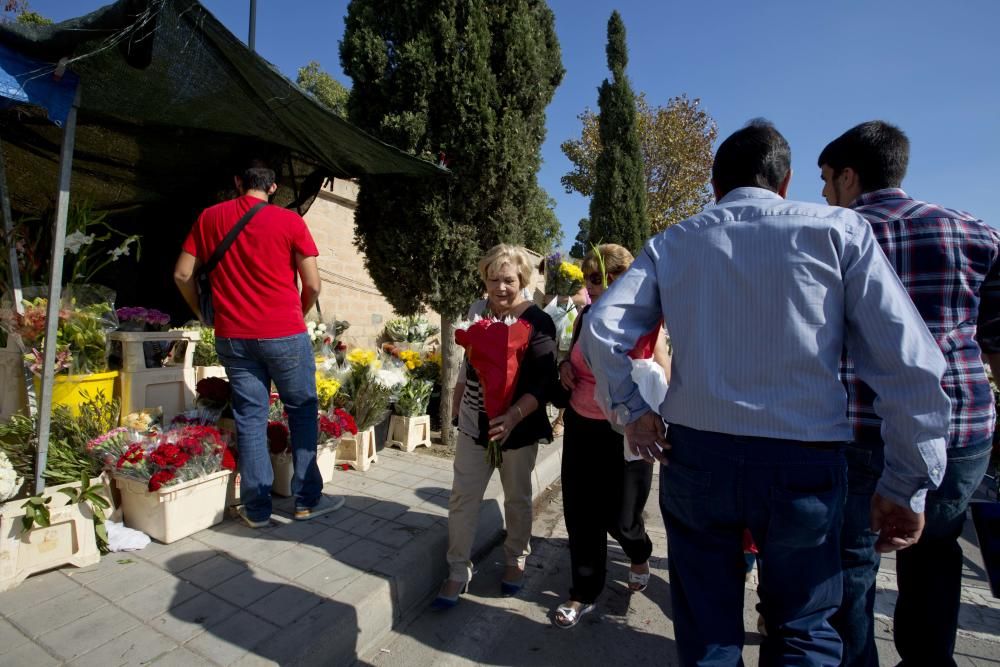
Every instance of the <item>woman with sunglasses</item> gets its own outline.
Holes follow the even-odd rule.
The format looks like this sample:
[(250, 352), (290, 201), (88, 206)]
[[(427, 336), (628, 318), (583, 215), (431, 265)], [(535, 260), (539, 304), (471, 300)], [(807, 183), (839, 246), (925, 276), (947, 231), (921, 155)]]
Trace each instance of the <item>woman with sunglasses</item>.
[[(653, 468), (643, 460), (625, 461), (623, 434), (614, 431), (595, 399), (595, 379), (587, 366), (576, 340), (588, 306), (577, 319), (569, 358), (559, 365), (560, 382), (570, 393), (569, 407), (565, 411), (564, 447), (561, 473), (565, 520), (569, 538), (572, 572), (570, 599), (556, 609), (554, 620), (558, 627), (569, 628), (577, 624), (581, 617), (594, 609), (596, 600), (606, 583), (607, 534), (611, 534), (620, 544), (631, 562), (629, 570), (629, 590), (637, 592), (644, 591), (650, 579), (648, 561), (652, 551), (652, 543), (645, 529), (642, 513), (650, 492)], [(591, 302), (596, 302), (610, 285), (629, 268), (633, 260), (631, 253), (619, 244), (604, 244), (587, 254), (582, 265)], [(662, 326), (640, 339), (632, 353), (633, 358), (654, 358), (664, 369), (669, 381), (669, 355)]]

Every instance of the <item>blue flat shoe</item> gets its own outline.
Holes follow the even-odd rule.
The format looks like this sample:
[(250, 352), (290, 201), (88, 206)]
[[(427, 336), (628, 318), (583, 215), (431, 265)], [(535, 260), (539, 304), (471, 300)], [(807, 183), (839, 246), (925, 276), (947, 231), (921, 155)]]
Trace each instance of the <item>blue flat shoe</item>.
[(459, 600), (460, 596), (468, 591), (468, 582), (466, 582), (453, 597), (444, 596), (439, 594), (432, 602), (429, 609), (436, 611), (442, 611), (450, 609), (456, 606)]
[(518, 582), (510, 582), (503, 580), (501, 582), (501, 591), (503, 596), (509, 597), (517, 595), (522, 589), (524, 584), (522, 575), (522, 580)]

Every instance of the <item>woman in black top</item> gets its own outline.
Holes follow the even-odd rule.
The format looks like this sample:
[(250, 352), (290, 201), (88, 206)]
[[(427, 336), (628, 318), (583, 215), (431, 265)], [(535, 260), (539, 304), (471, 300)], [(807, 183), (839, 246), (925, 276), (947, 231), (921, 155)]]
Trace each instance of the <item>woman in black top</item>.
[(532, 477), (539, 441), (551, 442), (552, 432), (545, 410), (548, 388), (554, 383), (556, 351), (555, 328), (550, 317), (523, 296), (522, 291), (531, 281), (533, 267), (526, 251), (518, 246), (502, 244), (491, 249), (479, 262), (479, 273), (486, 286), (488, 315), (500, 318), (513, 316), (531, 325), (531, 335), (520, 366), (511, 407), (504, 414), (487, 421), (478, 377), (468, 361), (464, 362), (459, 382), (465, 384), (458, 415), (458, 440), (455, 454), (453, 487), (449, 502), (449, 546), (447, 556), (450, 573), (433, 604), (435, 608), (444, 609), (455, 605), (461, 592), (466, 589), (472, 573), (471, 553), (481, 501), (494, 470), (486, 457), (485, 446), (490, 439), (502, 441), (503, 455), (500, 476), (504, 492), (507, 537), (505, 541), (506, 569), (500, 586), (505, 594), (512, 595), (522, 588), (525, 560), (528, 554), (532, 519)]

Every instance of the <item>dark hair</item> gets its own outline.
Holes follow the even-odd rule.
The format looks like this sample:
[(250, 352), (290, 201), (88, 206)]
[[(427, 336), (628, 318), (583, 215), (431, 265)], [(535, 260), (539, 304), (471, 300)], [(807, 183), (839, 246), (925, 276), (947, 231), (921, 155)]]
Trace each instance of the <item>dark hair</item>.
[(768, 120), (758, 118), (748, 122), (746, 126), (729, 136), (717, 149), (712, 169), (712, 182), (721, 197), (737, 187), (760, 187), (776, 192), (789, 172), (791, 163), (791, 152), (786, 140)]
[(907, 171), (909, 152), (909, 140), (899, 128), (883, 121), (875, 120), (855, 126), (827, 145), (818, 157), (818, 166), (828, 165), (837, 176), (845, 167), (850, 167), (857, 173), (862, 192), (871, 192), (879, 189), (900, 187)]
[(257, 190), (267, 192), (275, 182), (275, 172), (270, 168), (266, 162), (260, 159), (253, 159), (248, 162), (240, 174), (239, 173), (244, 191)]

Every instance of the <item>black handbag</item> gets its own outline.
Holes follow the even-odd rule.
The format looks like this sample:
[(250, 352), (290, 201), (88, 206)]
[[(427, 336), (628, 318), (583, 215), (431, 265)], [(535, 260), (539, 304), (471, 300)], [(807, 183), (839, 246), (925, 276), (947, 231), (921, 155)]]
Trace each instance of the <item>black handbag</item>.
[(195, 277), (202, 323), (210, 326), (214, 324), (214, 309), (212, 299), (211, 281), (209, 276), (242, 230), (254, 215), (266, 206), (267, 202), (263, 201), (254, 205), (247, 211), (227, 234), (221, 243), (216, 248), (206, 264), (199, 267)]

